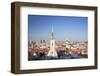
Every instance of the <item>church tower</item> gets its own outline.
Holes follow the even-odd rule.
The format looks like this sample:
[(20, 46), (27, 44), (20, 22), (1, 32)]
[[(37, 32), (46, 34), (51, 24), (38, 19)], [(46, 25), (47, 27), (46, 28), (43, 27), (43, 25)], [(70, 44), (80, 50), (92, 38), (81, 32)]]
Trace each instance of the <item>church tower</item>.
[(57, 53), (55, 49), (55, 41), (53, 29), (53, 25), (52, 28), (50, 43), (50, 49), (47, 56), (57, 58)]

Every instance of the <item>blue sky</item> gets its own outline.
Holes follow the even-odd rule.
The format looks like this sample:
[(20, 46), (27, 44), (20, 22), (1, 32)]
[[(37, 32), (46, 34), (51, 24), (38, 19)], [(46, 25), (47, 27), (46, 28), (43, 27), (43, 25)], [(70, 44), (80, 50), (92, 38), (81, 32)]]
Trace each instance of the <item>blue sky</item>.
[(65, 40), (81, 41), (87, 41), (88, 39), (88, 19), (87, 17), (83, 17), (67, 16), (53, 16), (37, 15), (28, 15), (28, 40), (30, 41), (34, 40), (35, 41), (39, 41), (43, 39), (44, 40), (49, 40), (50, 38), (51, 33), (52, 29), (52, 25), (54, 30), (55, 39), (60, 41)]

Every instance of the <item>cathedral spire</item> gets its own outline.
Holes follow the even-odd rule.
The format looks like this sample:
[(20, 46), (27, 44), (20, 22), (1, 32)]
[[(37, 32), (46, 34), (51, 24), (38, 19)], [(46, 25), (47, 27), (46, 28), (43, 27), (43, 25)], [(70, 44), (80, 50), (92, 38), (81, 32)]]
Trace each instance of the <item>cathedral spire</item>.
[(53, 24), (51, 30), (51, 34), (50, 45), (50, 49), (47, 55), (47, 56), (57, 58), (58, 56), (55, 48), (56, 46), (54, 36)]
[(54, 37), (54, 33), (53, 24), (52, 27), (51, 38), (53, 41)]

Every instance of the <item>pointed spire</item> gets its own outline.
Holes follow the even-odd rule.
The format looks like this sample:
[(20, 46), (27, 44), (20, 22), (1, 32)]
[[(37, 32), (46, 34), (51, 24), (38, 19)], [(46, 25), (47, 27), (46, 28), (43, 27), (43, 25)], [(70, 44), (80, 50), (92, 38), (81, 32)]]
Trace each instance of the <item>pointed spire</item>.
[(54, 39), (54, 35), (53, 24), (52, 26), (52, 30), (51, 35), (51, 39)]

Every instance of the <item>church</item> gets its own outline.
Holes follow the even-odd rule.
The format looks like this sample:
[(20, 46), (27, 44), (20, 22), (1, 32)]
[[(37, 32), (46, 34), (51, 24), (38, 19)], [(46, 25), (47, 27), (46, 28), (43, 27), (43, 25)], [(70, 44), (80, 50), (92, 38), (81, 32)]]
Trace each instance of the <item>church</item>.
[(57, 58), (58, 56), (57, 57), (57, 52), (55, 48), (56, 45), (55, 40), (53, 28), (53, 27), (52, 25), (52, 29), (50, 41), (50, 49), (47, 55), (49, 57)]

